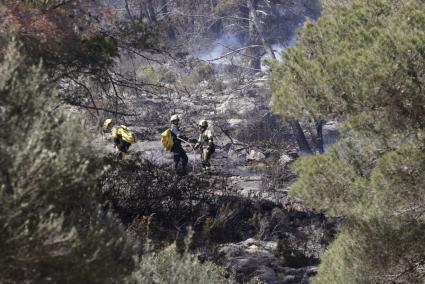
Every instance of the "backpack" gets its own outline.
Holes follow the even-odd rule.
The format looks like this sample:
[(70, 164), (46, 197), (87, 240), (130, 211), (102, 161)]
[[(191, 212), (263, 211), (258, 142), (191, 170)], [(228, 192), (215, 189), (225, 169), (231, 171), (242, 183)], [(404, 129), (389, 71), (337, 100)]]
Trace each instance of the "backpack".
[(131, 144), (137, 143), (134, 135), (127, 127), (122, 125), (119, 129), (118, 131), (121, 136), (122, 140)]
[(168, 129), (161, 133), (161, 140), (163, 147), (165, 151), (171, 151), (172, 148), (174, 143), (173, 140), (172, 133), (170, 129)]

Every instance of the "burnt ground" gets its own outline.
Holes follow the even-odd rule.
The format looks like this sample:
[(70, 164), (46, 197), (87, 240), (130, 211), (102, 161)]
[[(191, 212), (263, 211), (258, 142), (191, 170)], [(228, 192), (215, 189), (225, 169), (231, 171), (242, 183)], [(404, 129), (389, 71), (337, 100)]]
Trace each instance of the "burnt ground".
[[(277, 194), (269, 191), (262, 177), (266, 173), (266, 169), (252, 171), (252, 165), (247, 165), (240, 160), (233, 160), (232, 171), (224, 173), (216, 161), (216, 171), (207, 175), (196, 172), (183, 176), (174, 173), (166, 162), (170, 157), (166, 153), (163, 158), (165, 163), (154, 163), (145, 157), (149, 154), (153, 158), (152, 153), (140, 152), (133, 152), (126, 160), (117, 162), (112, 153), (105, 158), (105, 164), (109, 165), (109, 170), (99, 182), (102, 189), (102, 197), (107, 207), (112, 208), (133, 237), (142, 241), (149, 239), (159, 247), (175, 242), (183, 250), (187, 243), (186, 239), (190, 236), (190, 249), (206, 260), (211, 260), (224, 266), (235, 275), (237, 281), (241, 283), (249, 281), (271, 283), (307, 283), (316, 272), (320, 256), (333, 237), (336, 223), (325, 219), (323, 215), (309, 211), (288, 198), (286, 189), (279, 190)], [(288, 187), (294, 178), (286, 166), (280, 173), (286, 176)], [(157, 156), (154, 161), (159, 161)]]

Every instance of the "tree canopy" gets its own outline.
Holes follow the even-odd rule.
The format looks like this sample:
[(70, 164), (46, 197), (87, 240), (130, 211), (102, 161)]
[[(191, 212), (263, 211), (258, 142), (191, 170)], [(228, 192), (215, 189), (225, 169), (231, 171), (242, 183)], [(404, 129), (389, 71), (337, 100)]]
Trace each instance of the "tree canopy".
[(284, 118), (305, 120), (336, 119), (342, 122), (340, 141), (325, 154), (300, 159), (293, 167), (299, 178), (289, 193), (311, 207), (324, 211), (330, 216), (343, 217), (340, 233), (323, 258), (315, 283), (356, 283), (421, 282), (424, 278), (425, 248), (424, 244), (425, 222), (423, 215), (425, 211), (425, 152), (425, 95), (424, 91), (425, 75), (425, 13), (423, 1), (385, 0), (354, 0), (338, 5), (328, 5), (319, 21), (307, 22), (302, 29), (299, 42), (284, 55), (284, 62), (273, 64), (271, 84), (273, 95), (274, 110)]

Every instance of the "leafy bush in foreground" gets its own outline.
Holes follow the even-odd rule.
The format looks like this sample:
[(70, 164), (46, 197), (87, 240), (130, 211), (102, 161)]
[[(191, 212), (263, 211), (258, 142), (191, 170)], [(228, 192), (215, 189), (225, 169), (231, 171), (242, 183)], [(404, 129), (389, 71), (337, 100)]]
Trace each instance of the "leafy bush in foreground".
[(146, 254), (141, 261), (138, 270), (133, 273), (133, 280), (138, 283), (218, 283), (234, 283), (233, 279), (221, 268), (210, 262), (201, 263), (196, 257), (187, 252), (183, 254), (179, 254), (174, 246), (171, 246), (157, 253)]
[(0, 134), (0, 181), (0, 225), (2, 233), (0, 235), (0, 283), (44, 282), (65, 283), (114, 283), (125, 280), (133, 269), (132, 244), (126, 240), (122, 230), (107, 217), (99, 218), (99, 211), (95, 191), (96, 179), (101, 172), (95, 158), (96, 152), (90, 144), (90, 138), (77, 118), (59, 107), (53, 91), (46, 85), (40, 67), (25, 68), (24, 61), (12, 43), (0, 60), (0, 122), (2, 130)]

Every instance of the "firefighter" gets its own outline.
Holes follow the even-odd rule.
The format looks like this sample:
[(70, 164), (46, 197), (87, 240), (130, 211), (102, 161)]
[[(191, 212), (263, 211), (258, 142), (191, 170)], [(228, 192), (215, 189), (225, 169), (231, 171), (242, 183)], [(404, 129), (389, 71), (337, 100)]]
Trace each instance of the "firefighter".
[(120, 160), (124, 159), (125, 156), (128, 152), (129, 148), (132, 144), (136, 143), (136, 140), (134, 134), (129, 130), (127, 126), (124, 125), (114, 126), (114, 123), (112, 119), (106, 119), (103, 126), (104, 130), (107, 131), (111, 130), (111, 133), (113, 138), (114, 146), (118, 151), (118, 153), (117, 158)]
[(204, 119), (203, 119), (198, 123), (199, 131), (200, 129), (200, 134), (197, 142), (195, 146), (195, 149), (200, 149), (201, 158), (202, 164), (202, 168), (204, 172), (207, 172), (211, 170), (211, 165), (210, 160), (211, 156), (215, 151), (215, 146), (212, 132), (208, 128), (208, 122)]
[(186, 174), (187, 172), (188, 157), (185, 151), (182, 146), (182, 142), (187, 142), (187, 137), (186, 137), (181, 133), (180, 126), (180, 120), (178, 116), (176, 115), (172, 115), (170, 119), (171, 125), (170, 129), (173, 139), (173, 145), (171, 151), (173, 153), (174, 165), (176, 172), (178, 172), (178, 166), (181, 160), (182, 172), (182, 174)]

